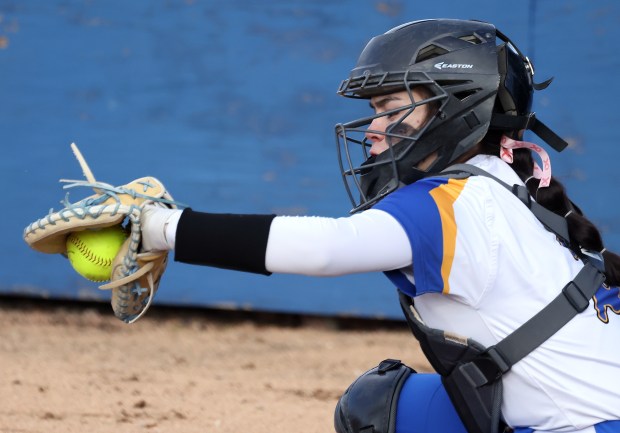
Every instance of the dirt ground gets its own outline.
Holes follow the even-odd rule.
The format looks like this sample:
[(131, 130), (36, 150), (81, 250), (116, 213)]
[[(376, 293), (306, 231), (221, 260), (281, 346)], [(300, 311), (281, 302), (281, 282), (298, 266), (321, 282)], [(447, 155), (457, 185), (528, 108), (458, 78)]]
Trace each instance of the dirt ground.
[(356, 377), (386, 358), (399, 358), (419, 371), (429, 371), (417, 344), (403, 322), (353, 321), (320, 318), (196, 310), (152, 308), (143, 319), (130, 326), (120, 322), (106, 305), (45, 303), (0, 298), (0, 433), (88, 432), (93, 433), (178, 432), (333, 433), (333, 410), (339, 396)]

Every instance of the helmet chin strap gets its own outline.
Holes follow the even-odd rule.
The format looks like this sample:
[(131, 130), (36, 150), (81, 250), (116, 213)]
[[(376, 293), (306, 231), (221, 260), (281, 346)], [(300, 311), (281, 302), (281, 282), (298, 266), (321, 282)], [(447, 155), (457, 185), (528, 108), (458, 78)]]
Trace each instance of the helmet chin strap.
[(541, 147), (533, 143), (529, 142), (514, 140), (504, 135), (503, 135), (500, 142), (500, 158), (511, 165), (513, 161), (513, 149), (520, 148), (527, 148), (537, 153), (540, 158), (542, 163), (542, 167), (535, 162), (534, 161), (533, 175), (532, 177), (540, 180), (538, 188), (548, 187), (551, 179), (551, 166), (550, 159), (547, 152)]

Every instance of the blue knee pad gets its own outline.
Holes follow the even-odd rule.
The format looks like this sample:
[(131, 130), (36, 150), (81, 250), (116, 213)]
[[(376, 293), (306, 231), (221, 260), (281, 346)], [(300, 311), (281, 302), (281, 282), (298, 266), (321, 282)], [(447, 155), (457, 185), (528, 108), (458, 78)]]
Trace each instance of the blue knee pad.
[(412, 369), (399, 361), (388, 359), (359, 377), (346, 391), (340, 399), (336, 407), (334, 419), (336, 433), (467, 433), (456, 413), (441, 383), (439, 375), (433, 374), (418, 374)]

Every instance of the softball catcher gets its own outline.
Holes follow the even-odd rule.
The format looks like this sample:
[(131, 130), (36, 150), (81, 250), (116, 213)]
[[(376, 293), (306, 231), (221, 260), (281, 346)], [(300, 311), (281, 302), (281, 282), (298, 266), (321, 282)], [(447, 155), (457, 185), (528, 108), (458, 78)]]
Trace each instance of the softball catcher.
[[(336, 125), (336, 139), (342, 177), (353, 207), (351, 215), (343, 218), (222, 214), (176, 209), (164, 195), (139, 201), (141, 219), (133, 222), (144, 253), (174, 251), (176, 261), (261, 274), (282, 273), (324, 276), (381, 271), (395, 284), (406, 319), (438, 374), (419, 374), (397, 360), (387, 359), (358, 378), (341, 397), (334, 414), (337, 433), (538, 432), (620, 433), (620, 296), (620, 256), (605, 249), (600, 233), (552, 175), (550, 158), (542, 146), (522, 140), (527, 129), (558, 152), (568, 145), (531, 111), (534, 91), (546, 88), (550, 81), (535, 83), (533, 65), (509, 38), (487, 22), (441, 19), (408, 22), (372, 39), (363, 50), (354, 68), (337, 90), (340, 95), (369, 103), (373, 111), (368, 117)], [(62, 252), (47, 246), (55, 236), (36, 236), (36, 223), (26, 240), (46, 252)], [(62, 219), (60, 215), (38, 224), (45, 228)], [(49, 229), (62, 237), (67, 230)]]

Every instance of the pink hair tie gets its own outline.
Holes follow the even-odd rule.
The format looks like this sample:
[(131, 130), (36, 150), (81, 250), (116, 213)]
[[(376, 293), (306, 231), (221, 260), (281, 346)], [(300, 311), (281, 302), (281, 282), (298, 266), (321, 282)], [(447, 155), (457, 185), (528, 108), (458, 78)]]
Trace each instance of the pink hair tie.
[(541, 160), (542, 164), (542, 168), (534, 161), (533, 177), (540, 180), (538, 188), (549, 186), (551, 178), (551, 168), (550, 159), (547, 152), (541, 147), (531, 142), (519, 141), (511, 139), (504, 135), (503, 135), (500, 142), (500, 158), (511, 165), (513, 161), (513, 149), (518, 148), (527, 148), (537, 153)]

